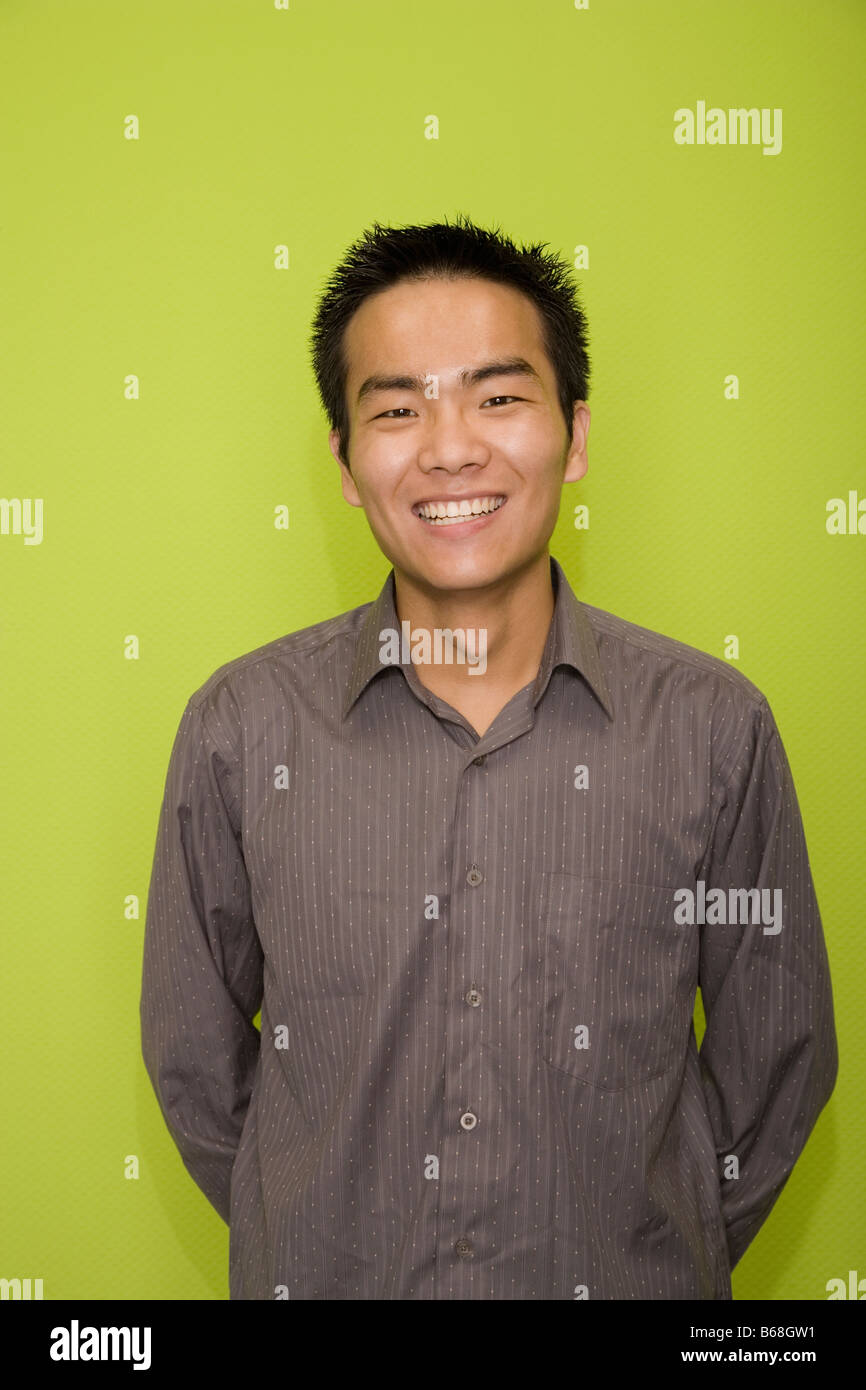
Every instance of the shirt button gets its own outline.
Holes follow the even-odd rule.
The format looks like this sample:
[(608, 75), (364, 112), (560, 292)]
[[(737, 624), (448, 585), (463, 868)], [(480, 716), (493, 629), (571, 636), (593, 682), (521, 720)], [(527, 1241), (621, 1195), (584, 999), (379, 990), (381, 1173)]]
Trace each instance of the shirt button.
[(470, 1112), (465, 1112), (460, 1118), (460, 1125), (466, 1130), (472, 1130), (478, 1122), (477, 1116)]
[(467, 882), (472, 886), (476, 886), (483, 881), (483, 876), (476, 866), (474, 864), (466, 874)]
[(467, 1257), (473, 1255), (473, 1247), (471, 1242), (466, 1238), (459, 1238), (455, 1243), (455, 1250), (459, 1257)]
[(481, 994), (476, 988), (470, 988), (464, 996), (467, 1003), (475, 1007), (479, 1006), (481, 1002)]
[(478, 766), (483, 766), (486, 761), (486, 755), (479, 755), (473, 759), (473, 765)]

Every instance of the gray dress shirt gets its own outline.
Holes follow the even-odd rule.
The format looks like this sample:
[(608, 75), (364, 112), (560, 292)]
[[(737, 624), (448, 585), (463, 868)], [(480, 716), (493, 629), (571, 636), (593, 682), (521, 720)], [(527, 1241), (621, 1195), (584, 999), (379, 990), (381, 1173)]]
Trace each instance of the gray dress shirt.
[[(141, 1011), (143, 1057), (167, 1125), (191, 1176), (230, 1227), (230, 1298), (246, 1300), (731, 1299), (730, 1271), (767, 1217), (836, 1082), (837, 1052), (827, 957), (794, 785), (773, 715), (759, 689), (726, 662), (578, 601), (556, 560), (550, 559), (556, 607), (536, 679), (512, 697), (480, 739), (463, 715), (421, 685), (413, 664), (382, 664), (380, 631), (398, 629), (392, 570), (376, 602), (279, 639), (222, 666), (189, 698), (174, 741), (161, 808), (147, 909)], [(692, 1016), (699, 984), (708, 1025), (699, 1051)]]

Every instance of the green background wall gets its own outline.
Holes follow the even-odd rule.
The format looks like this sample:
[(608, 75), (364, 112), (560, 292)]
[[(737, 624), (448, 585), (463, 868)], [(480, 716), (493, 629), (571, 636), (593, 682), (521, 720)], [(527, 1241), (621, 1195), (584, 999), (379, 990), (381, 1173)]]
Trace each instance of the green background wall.
[[(574, 261), (589, 321), (593, 378), (588, 477), (566, 488), (552, 548), (582, 599), (722, 657), (729, 634), (739, 638), (738, 666), (769, 698), (794, 771), (833, 970), (841, 1060), (838, 1086), (770, 1219), (734, 1273), (735, 1298), (824, 1299), (827, 1280), (866, 1270), (863, 1204), (863, 724), (866, 534), (828, 534), (829, 499), (866, 496), (863, 163), (866, 6), (861, 0), (589, 0), (440, 0), (429, 6), (394, 0), (151, 0), (147, 3), (3, 0), (0, 166), (3, 301), (1, 497), (44, 500), (41, 544), (8, 527), (0, 537), (0, 704), (4, 733), (2, 856), (4, 1008), (0, 1276), (44, 1278), (44, 1298), (225, 1299), (229, 1232), (181, 1167), (140, 1060), (137, 1004), (148, 880), (169, 749), (187, 697), (221, 664), (274, 638), (375, 598), (388, 570), (360, 512), (344, 503), (308, 361), (307, 336), (319, 286), (345, 248), (373, 220), (403, 224), (463, 212), (520, 240), (544, 240)], [(782, 146), (676, 144), (674, 111), (698, 105), (782, 110)], [(589, 530), (574, 529), (576, 503), (589, 504)]]

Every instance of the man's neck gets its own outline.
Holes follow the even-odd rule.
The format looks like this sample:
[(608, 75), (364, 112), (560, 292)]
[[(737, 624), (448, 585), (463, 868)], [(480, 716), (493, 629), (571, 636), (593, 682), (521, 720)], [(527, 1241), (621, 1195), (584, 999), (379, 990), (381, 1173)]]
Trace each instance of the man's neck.
[[(408, 622), (410, 633), (423, 632), (433, 634), (459, 631), (475, 634), (474, 653), (467, 640), (468, 661), (434, 659), (426, 664), (413, 653), (413, 664), (421, 684), (467, 716), (481, 734), (513, 695), (532, 681), (537, 673), (555, 608), (549, 556), (547, 551), (525, 569), (487, 588), (444, 592), (420, 586), (404, 574), (395, 571), (395, 602), (400, 626)], [(476, 660), (483, 642), (484, 662)]]

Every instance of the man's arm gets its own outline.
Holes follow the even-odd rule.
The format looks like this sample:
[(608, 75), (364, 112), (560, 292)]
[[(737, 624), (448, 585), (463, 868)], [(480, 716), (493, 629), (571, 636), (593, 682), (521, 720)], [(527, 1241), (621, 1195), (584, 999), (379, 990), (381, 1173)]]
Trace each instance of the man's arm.
[(140, 1012), (143, 1058), (167, 1125), (191, 1176), (227, 1223), (229, 1219), (231, 1174), (251, 1093), (261, 1038), (251, 1020), (261, 1005), (263, 958), (252, 915), (250, 887), (239, 841), (239, 770), (228, 735), (232, 708), (229, 695), (221, 693), (223, 721), (219, 707), (207, 720), (203, 706), (188, 702), (175, 737), (162, 801), (147, 905)]
[[(722, 770), (724, 789), (702, 873), (708, 897), (712, 888), (721, 888), (730, 904), (730, 889), (768, 889), (760, 896), (767, 911), (756, 925), (704, 925), (701, 929), (700, 983), (707, 1025), (700, 1052), (702, 1081), (719, 1161), (721, 1196), (731, 1267), (737, 1263), (770, 1212), (834, 1086), (838, 1061), (828, 961), (796, 794), (787, 758), (770, 708), (763, 698), (750, 714), (727, 767)], [(724, 1177), (727, 1158), (737, 1158), (739, 1176)], [(775, 911), (781, 928), (767, 920)]]

